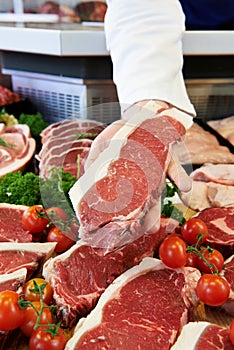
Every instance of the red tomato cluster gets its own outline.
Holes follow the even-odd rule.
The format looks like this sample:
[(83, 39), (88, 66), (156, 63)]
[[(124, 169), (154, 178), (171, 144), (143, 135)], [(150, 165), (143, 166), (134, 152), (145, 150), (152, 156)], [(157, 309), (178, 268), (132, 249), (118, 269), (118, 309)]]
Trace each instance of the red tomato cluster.
[(76, 235), (78, 231), (78, 224), (75, 219), (69, 220), (68, 216), (64, 210), (58, 207), (52, 207), (46, 210), (41, 206), (35, 205), (30, 207), (25, 210), (22, 216), (22, 221), (24, 228), (32, 233), (35, 241), (41, 238), (40, 234), (46, 233), (46, 240), (49, 242), (56, 242), (55, 253), (62, 253), (69, 249), (76, 241)]
[[(64, 350), (67, 340), (65, 333), (60, 327), (55, 324), (56, 330), (55, 335), (50, 332), (50, 328), (54, 321), (54, 318), (50, 306), (53, 299), (53, 291), (51, 285), (41, 278), (35, 278), (25, 283), (23, 287), (22, 293), (20, 296), (17, 292), (8, 290), (0, 292), (0, 331), (9, 331), (18, 328), (29, 338), (29, 350)], [(41, 287), (42, 294), (36, 292), (38, 287)], [(23, 309), (22, 307), (22, 302), (27, 304)], [(40, 315), (39, 325), (38, 323), (37, 325), (39, 313)]]
[(224, 304), (228, 299), (230, 292), (230, 287), (227, 281), (222, 277), (219, 274), (224, 265), (224, 259), (222, 254), (218, 250), (202, 244), (206, 242), (208, 235), (208, 230), (206, 224), (198, 218), (192, 218), (185, 222), (181, 228), (181, 234), (169, 234), (162, 243), (159, 249), (159, 256), (164, 264), (171, 268), (180, 268), (186, 266), (190, 266), (198, 268), (203, 273), (199, 280), (196, 287), (196, 292), (201, 301), (205, 304), (212, 306), (218, 306)]

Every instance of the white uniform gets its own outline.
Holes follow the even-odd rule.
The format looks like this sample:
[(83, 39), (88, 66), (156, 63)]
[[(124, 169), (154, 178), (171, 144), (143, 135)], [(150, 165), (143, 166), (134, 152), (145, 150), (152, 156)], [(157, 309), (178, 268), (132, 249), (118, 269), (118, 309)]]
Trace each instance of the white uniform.
[(110, 52), (113, 63), (113, 79), (117, 87), (118, 95), (121, 105), (130, 105), (136, 102), (147, 99), (155, 99), (165, 101), (193, 116), (195, 115), (195, 110), (188, 97), (182, 73), (183, 60), (182, 47), (182, 37), (185, 30), (185, 17), (180, 4), (177, 0), (107, 0), (108, 6), (105, 21), (105, 28), (107, 47)]

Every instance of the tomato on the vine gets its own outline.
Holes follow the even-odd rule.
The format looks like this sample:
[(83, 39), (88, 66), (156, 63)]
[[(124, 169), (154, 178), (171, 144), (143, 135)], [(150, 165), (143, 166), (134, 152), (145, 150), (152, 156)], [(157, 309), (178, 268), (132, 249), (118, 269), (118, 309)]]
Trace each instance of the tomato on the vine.
[[(212, 248), (203, 248), (201, 251), (203, 258), (199, 256), (197, 258), (197, 265), (199, 270), (205, 273), (212, 273), (220, 272), (222, 269), (224, 265), (224, 258), (222, 254), (217, 250)], [(212, 267), (211, 267), (206, 264), (206, 260), (211, 266), (212, 264)]]
[(64, 350), (67, 341), (66, 336), (64, 332), (61, 328), (58, 328), (57, 332), (58, 334), (53, 337), (52, 336), (47, 330), (46, 328), (40, 327), (36, 330), (34, 330), (31, 336), (29, 343), (29, 350)]
[(7, 290), (6, 291), (2, 291), (0, 294), (0, 331), (7, 331), (15, 329), (19, 327), (22, 323), (24, 318), (24, 314), (23, 310), (19, 307), (18, 302), (19, 296), (16, 292)]
[(197, 268), (197, 255), (193, 253), (189, 252), (187, 252), (187, 257), (185, 266)]
[(219, 306), (225, 303), (228, 299), (230, 292), (230, 287), (227, 281), (222, 277), (218, 275), (212, 274), (203, 274), (198, 281), (196, 288), (196, 292), (201, 301), (205, 304), (212, 306)]
[(33, 205), (35, 206), (28, 207), (23, 213), (22, 217), (22, 221), (24, 228), (32, 233), (39, 233), (46, 229), (49, 222), (46, 211), (42, 206), (38, 205)]
[(234, 319), (233, 319), (230, 325), (229, 329), (229, 333), (230, 339), (232, 344), (234, 345)]
[(72, 232), (62, 232), (58, 227), (54, 226), (55, 227), (52, 227), (48, 233), (47, 237), (47, 241), (50, 242), (57, 242), (57, 244), (55, 248), (55, 252), (57, 253), (61, 253), (66, 251), (67, 250), (73, 245), (75, 244), (75, 239), (73, 239), (74, 235)]
[(160, 246), (159, 251), (159, 256), (163, 263), (169, 267), (174, 268), (179, 268), (185, 266), (187, 258), (186, 248), (186, 244), (185, 243), (179, 236), (175, 234), (170, 234), (172, 235), (167, 236), (164, 240)]
[[(41, 309), (41, 304), (39, 301), (35, 301), (31, 303), (34, 306), (30, 306), (24, 310), (24, 319), (20, 327), (21, 331), (27, 336), (30, 337), (34, 329), (38, 315), (34, 308), (39, 312)], [(51, 312), (49, 308), (43, 308), (40, 319), (40, 324), (45, 325), (43, 324), (53, 323), (53, 317)], [(42, 305), (47, 306), (45, 303)]]
[(23, 292), (24, 299), (31, 301), (39, 301), (40, 299), (40, 293), (36, 293), (36, 289), (38, 288), (42, 288), (43, 286), (43, 300), (48, 306), (51, 302), (53, 297), (53, 290), (51, 285), (42, 278), (33, 278), (25, 283), (23, 287), (22, 294)]
[(199, 245), (205, 242), (208, 236), (208, 230), (207, 226), (203, 221), (198, 218), (195, 217), (190, 219), (183, 224), (181, 228), (181, 233), (185, 241), (190, 244), (196, 244), (199, 240)]

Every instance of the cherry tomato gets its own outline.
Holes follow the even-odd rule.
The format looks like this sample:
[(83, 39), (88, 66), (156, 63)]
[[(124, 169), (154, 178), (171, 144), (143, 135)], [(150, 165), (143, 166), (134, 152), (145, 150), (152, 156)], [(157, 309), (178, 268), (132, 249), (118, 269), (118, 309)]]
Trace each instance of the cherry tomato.
[(72, 232), (62, 232), (59, 228), (55, 226), (56, 227), (52, 227), (48, 233), (47, 237), (47, 241), (50, 242), (57, 242), (57, 244), (55, 248), (55, 252), (57, 253), (61, 253), (66, 251), (67, 250), (73, 245), (75, 244), (75, 240), (70, 237), (73, 237), (74, 236)]
[(24, 314), (23, 310), (19, 308), (18, 301), (19, 296), (16, 292), (5, 290), (7, 291), (2, 291), (0, 294), (0, 330), (3, 331), (7, 331), (15, 329), (19, 327), (22, 323), (24, 318)]
[(40, 327), (36, 330), (34, 330), (31, 336), (29, 344), (29, 350), (64, 350), (67, 341), (66, 338), (65, 334), (61, 328), (58, 328), (58, 333), (60, 333), (52, 338), (51, 334), (47, 332), (45, 328), (41, 327)]
[(186, 244), (185, 243), (178, 235), (173, 234), (166, 237), (160, 246), (159, 251), (159, 256), (163, 263), (169, 267), (174, 268), (179, 268), (185, 266), (187, 258), (186, 248)]
[[(41, 308), (41, 305), (39, 301), (36, 301), (31, 303), (34, 307), (30, 306), (26, 309), (22, 311), (24, 311), (24, 320), (20, 327), (21, 331), (27, 336), (30, 337), (34, 329), (38, 315), (34, 309), (35, 308), (39, 312)], [(40, 324), (44, 324), (53, 323), (53, 319), (51, 311), (47, 308), (43, 308), (42, 313), (40, 319)], [(46, 306), (48, 305), (44, 304), (42, 305)]]
[(46, 229), (47, 226), (49, 222), (49, 220), (47, 217), (46, 210), (41, 206), (37, 205), (29, 207), (25, 210), (22, 216), (22, 222), (25, 229), (28, 230), (32, 233), (38, 233)]
[(205, 304), (212, 306), (219, 306), (225, 303), (228, 299), (230, 292), (230, 287), (228, 283), (225, 279), (218, 275), (212, 274), (203, 274), (198, 281), (196, 288), (196, 292), (201, 301)]
[(233, 319), (230, 325), (229, 332), (230, 339), (233, 345), (234, 345), (234, 319)]
[[(203, 221), (198, 218), (191, 218), (182, 225), (181, 229), (181, 233), (185, 241), (190, 244), (194, 244), (198, 242), (198, 238), (199, 240), (200, 245), (201, 244), (205, 242), (208, 236), (208, 229), (206, 225)], [(198, 235), (202, 235), (201, 237)]]
[(193, 267), (197, 268), (197, 255), (190, 252), (187, 252), (187, 255), (186, 266)]
[(201, 250), (201, 252), (204, 258), (209, 264), (213, 265), (211, 269), (199, 255), (197, 258), (197, 265), (199, 270), (206, 273), (212, 273), (219, 272), (222, 270), (224, 263), (224, 258), (222, 254), (217, 250), (212, 248), (205, 248)]
[(56, 207), (51, 207), (46, 210), (48, 216), (51, 221), (57, 223), (55, 222), (62, 221), (67, 221), (68, 219), (68, 217), (66, 213), (62, 208)]
[[(38, 292), (37, 294), (35, 288), (39, 287), (39, 288), (44, 285), (45, 286), (43, 289), (43, 301), (47, 304), (49, 305), (51, 303), (53, 296), (53, 290), (51, 285), (42, 278), (33, 278), (25, 283), (23, 287), (22, 293), (24, 294), (24, 299), (31, 301), (39, 301), (40, 299), (40, 295)], [(33, 291), (34, 289), (35, 291), (35, 292)]]

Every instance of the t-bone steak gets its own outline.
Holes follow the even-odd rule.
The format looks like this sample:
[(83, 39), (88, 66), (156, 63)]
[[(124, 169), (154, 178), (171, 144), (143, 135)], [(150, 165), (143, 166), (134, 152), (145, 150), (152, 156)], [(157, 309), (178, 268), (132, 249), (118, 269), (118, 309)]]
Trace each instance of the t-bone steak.
[(53, 288), (55, 301), (63, 320), (63, 325), (74, 325), (79, 317), (86, 316), (95, 305), (99, 297), (113, 280), (128, 269), (137, 264), (146, 256), (153, 256), (158, 250), (160, 244), (167, 234), (167, 219), (162, 219), (160, 230), (155, 233), (147, 234), (119, 249), (104, 255), (102, 249), (93, 248), (81, 240), (68, 251), (58, 256), (47, 261), (44, 265), (43, 274), (46, 280), (50, 282)]
[(172, 117), (162, 114), (157, 114), (146, 107), (144, 113), (137, 113), (120, 128), (110, 141), (109, 145), (90, 166), (70, 190), (69, 194), (80, 224), (79, 237), (92, 246), (110, 249), (123, 245), (137, 238), (142, 234), (144, 229), (142, 224), (145, 216), (149, 209), (158, 202), (165, 184), (165, 179), (170, 156), (170, 148), (172, 144), (180, 140), (185, 131), (184, 126), (177, 120)]
[(180, 335), (173, 347), (172, 346), (171, 350), (180, 350), (184, 349), (189, 350), (233, 350), (234, 348), (231, 342), (229, 335), (229, 329), (216, 324), (208, 323), (210, 322), (201, 321), (199, 322), (191, 322), (184, 326)]
[(181, 329), (188, 321), (188, 311), (192, 306), (197, 306), (198, 301), (195, 291), (195, 287), (200, 274), (198, 270), (193, 268), (186, 268), (174, 270), (166, 267), (160, 260), (152, 258), (145, 258), (140, 264), (127, 271), (114, 281), (106, 290), (102, 295), (95, 309), (85, 318), (80, 320), (76, 328), (73, 336), (66, 345), (65, 350), (95, 350), (99, 349), (134, 350), (138, 349), (145, 350), (168, 350), (174, 343)]

